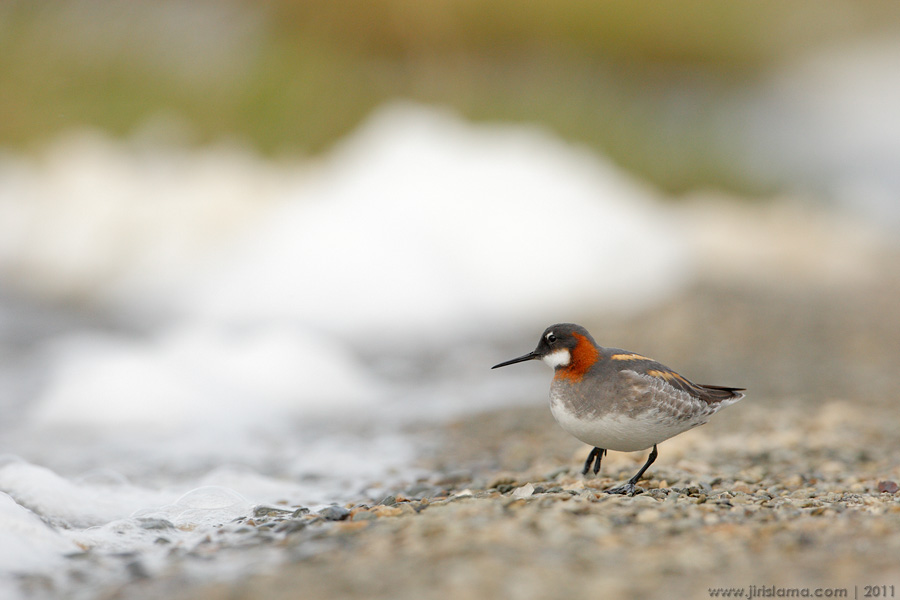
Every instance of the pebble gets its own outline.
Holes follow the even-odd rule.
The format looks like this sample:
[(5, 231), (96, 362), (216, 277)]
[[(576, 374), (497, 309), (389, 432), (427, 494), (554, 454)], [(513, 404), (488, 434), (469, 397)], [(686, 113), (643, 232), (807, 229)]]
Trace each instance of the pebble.
[(403, 495), (410, 498), (418, 500), (440, 496), (442, 490), (440, 487), (423, 482), (419, 482), (403, 491)]
[(636, 518), (636, 522), (644, 524), (650, 523), (654, 523), (660, 520), (663, 514), (662, 511), (654, 509), (646, 509), (638, 513)]
[(139, 525), (142, 529), (155, 530), (174, 529), (175, 525), (169, 520), (158, 518), (138, 518), (137, 521)]
[(878, 492), (883, 493), (893, 494), (897, 493), (900, 488), (896, 482), (892, 481), (880, 481), (877, 486)]
[(731, 490), (735, 492), (741, 492), (747, 494), (752, 494), (755, 490), (751, 486), (743, 482), (738, 482), (731, 486)]
[(486, 487), (491, 488), (498, 488), (498, 489), (502, 486), (512, 486), (514, 487), (517, 482), (516, 477), (506, 474), (498, 476)]
[(292, 509), (284, 509), (275, 507), (265, 506), (260, 505), (256, 507), (253, 512), (253, 517), (273, 516), (290, 514), (295, 511)]
[(344, 507), (334, 505), (323, 508), (317, 513), (328, 521), (338, 521), (346, 519), (350, 516), (350, 510)]
[(642, 494), (631, 497), (631, 501), (636, 505), (648, 505), (657, 506), (661, 501), (652, 496), (647, 494)]
[(516, 489), (512, 492), (511, 497), (517, 499), (522, 499), (531, 497), (535, 493), (535, 488), (532, 484), (528, 483)]

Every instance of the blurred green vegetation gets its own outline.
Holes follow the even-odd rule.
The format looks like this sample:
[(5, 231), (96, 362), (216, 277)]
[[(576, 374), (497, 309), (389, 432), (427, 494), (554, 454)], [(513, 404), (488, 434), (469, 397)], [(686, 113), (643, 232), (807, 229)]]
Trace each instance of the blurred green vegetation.
[(732, 163), (720, 109), (783, 60), (841, 40), (898, 29), (900, 3), (835, 0), (666, 0), (646, 4), (619, 0), (529, 1), (417, 0), (231, 0), (0, 0), (0, 146), (30, 149), (72, 127), (89, 126), (127, 137), (161, 114), (187, 123), (195, 144), (235, 136), (270, 154), (320, 152), (352, 129), (379, 104), (397, 97), (451, 106), (472, 119), (540, 122), (567, 138), (601, 150), (621, 164), (674, 193), (704, 185), (759, 192)]

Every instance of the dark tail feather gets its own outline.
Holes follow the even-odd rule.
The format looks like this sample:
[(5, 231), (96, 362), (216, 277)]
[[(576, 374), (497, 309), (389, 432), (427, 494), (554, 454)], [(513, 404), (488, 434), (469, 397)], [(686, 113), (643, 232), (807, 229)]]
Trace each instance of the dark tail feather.
[(738, 388), (710, 385), (696, 385), (701, 393), (699, 397), (708, 402), (720, 402), (734, 398), (739, 398), (744, 395), (740, 392), (745, 392), (745, 388)]

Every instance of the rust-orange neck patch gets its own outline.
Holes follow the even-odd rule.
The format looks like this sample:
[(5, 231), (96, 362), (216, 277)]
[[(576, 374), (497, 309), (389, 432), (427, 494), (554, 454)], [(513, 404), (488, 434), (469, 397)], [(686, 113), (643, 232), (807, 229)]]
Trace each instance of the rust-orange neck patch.
[(573, 333), (578, 343), (570, 352), (571, 356), (570, 362), (567, 366), (556, 369), (555, 378), (563, 378), (575, 381), (580, 381), (587, 372), (601, 357), (599, 352), (595, 345), (588, 339), (584, 336), (578, 333)]

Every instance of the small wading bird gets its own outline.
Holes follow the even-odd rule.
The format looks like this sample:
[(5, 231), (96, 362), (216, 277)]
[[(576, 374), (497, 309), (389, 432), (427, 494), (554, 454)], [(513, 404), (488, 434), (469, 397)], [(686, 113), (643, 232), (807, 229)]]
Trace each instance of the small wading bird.
[(562, 428), (578, 439), (594, 447), (585, 462), (583, 474), (599, 472), (602, 458), (609, 450), (630, 452), (653, 448), (647, 460), (636, 474), (623, 485), (606, 491), (612, 493), (634, 495), (638, 481), (658, 455), (657, 444), (687, 430), (706, 423), (711, 415), (743, 398), (743, 388), (694, 384), (662, 364), (640, 355), (620, 349), (598, 346), (588, 331), (579, 325), (564, 323), (550, 326), (544, 332), (535, 350), (527, 354), (491, 367), (497, 368), (525, 361), (540, 359), (556, 371), (550, 389), (551, 413)]

